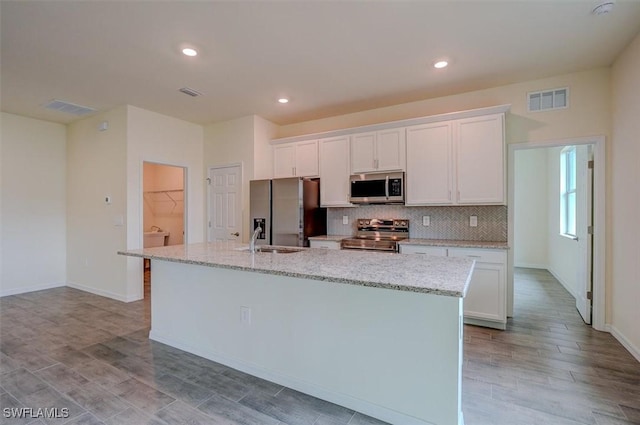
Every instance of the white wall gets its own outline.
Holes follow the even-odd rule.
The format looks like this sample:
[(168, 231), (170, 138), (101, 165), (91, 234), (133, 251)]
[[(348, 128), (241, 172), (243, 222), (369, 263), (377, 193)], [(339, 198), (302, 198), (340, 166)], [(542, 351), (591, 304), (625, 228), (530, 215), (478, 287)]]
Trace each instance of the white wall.
[[(186, 185), (186, 197), (187, 209), (185, 243), (196, 243), (205, 240), (205, 230), (204, 175), (202, 158), (203, 148), (203, 127), (178, 119), (131, 106), (126, 106), (127, 122), (127, 138), (125, 167), (127, 202), (126, 214), (127, 220), (126, 249), (138, 249), (143, 247), (143, 165), (145, 161), (187, 168)], [(143, 295), (142, 259), (127, 256), (125, 296), (127, 300), (141, 299)]]
[(254, 116), (254, 179), (265, 179), (272, 178), (273, 174), (273, 149), (270, 141), (275, 138), (279, 127), (273, 123), (258, 116)]
[[(73, 123), (68, 126), (67, 153), (67, 285), (120, 300), (126, 300), (126, 258), (118, 255), (116, 251), (126, 249), (126, 149), (127, 109), (123, 106)], [(108, 131), (98, 131), (98, 125), (103, 121), (108, 121)], [(105, 196), (111, 196), (111, 204), (105, 204)]]
[(613, 134), (611, 146), (611, 172), (612, 176), (608, 198), (610, 206), (609, 226), (611, 230), (609, 234), (608, 255), (611, 272), (612, 295), (608, 307), (612, 310), (611, 325), (613, 334), (640, 360), (640, 309), (638, 305), (640, 301), (640, 239), (639, 235), (640, 203), (640, 191), (637, 186), (640, 180), (640, 36), (639, 34), (615, 62), (612, 69), (612, 108)]
[(547, 149), (548, 161), (547, 169), (548, 178), (548, 269), (575, 298), (579, 285), (578, 280), (582, 270), (583, 261), (581, 255), (587, 240), (586, 235), (586, 220), (587, 214), (586, 203), (586, 174), (587, 146), (577, 146), (576, 150), (578, 170), (576, 183), (577, 225), (578, 240), (573, 240), (560, 234), (560, 157), (561, 147)]
[(547, 154), (546, 149), (529, 149), (516, 151), (514, 168), (515, 176), (515, 199), (513, 207), (515, 220), (514, 226), (514, 266), (546, 269), (548, 265), (548, 211), (547, 168)]
[(9, 295), (66, 285), (66, 126), (6, 113), (2, 113), (0, 119), (0, 179), (1, 183), (0, 211), (0, 296)]

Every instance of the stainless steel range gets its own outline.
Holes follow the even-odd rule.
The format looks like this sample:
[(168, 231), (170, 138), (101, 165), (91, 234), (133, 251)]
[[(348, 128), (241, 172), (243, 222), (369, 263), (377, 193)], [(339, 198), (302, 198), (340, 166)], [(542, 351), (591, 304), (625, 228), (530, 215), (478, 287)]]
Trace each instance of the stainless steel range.
[(342, 249), (376, 250), (381, 251), (398, 252), (398, 241), (408, 238), (409, 232), (409, 220), (405, 219), (357, 219), (357, 234), (352, 238), (347, 238), (342, 240), (341, 245)]

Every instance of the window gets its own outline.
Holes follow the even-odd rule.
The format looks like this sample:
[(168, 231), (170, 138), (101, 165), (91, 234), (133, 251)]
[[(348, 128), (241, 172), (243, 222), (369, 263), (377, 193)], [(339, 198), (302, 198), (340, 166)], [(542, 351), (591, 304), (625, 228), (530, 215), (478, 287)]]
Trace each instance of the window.
[(577, 237), (576, 228), (576, 178), (577, 174), (576, 167), (576, 150), (575, 146), (570, 146), (562, 149), (560, 157), (560, 231), (561, 235), (573, 238)]

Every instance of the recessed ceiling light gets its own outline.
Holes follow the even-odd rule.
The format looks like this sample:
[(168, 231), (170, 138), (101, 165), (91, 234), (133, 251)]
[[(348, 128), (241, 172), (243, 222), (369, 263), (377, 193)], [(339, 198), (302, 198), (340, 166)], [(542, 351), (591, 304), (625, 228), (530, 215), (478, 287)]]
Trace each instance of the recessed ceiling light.
[(183, 54), (187, 56), (191, 56), (192, 57), (197, 55), (198, 54), (196, 50), (192, 48), (183, 48), (182, 51)]
[(435, 68), (440, 69), (444, 68), (448, 66), (448, 62), (444, 60), (440, 60), (442, 61), (437, 61), (434, 65)]
[(282, 97), (284, 98), (279, 98), (278, 101), (279, 103), (284, 104), (288, 103), (290, 99)]

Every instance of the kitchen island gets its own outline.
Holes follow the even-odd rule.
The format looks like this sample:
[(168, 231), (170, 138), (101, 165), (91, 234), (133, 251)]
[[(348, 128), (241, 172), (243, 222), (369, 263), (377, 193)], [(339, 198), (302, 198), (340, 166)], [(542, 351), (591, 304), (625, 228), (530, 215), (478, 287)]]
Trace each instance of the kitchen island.
[(152, 326), (149, 338), (395, 424), (463, 425), (461, 407), (462, 325), (462, 300), (467, 289), (474, 262), (468, 259), (313, 249), (284, 254), (247, 251), (246, 246), (228, 242), (154, 248), (119, 253), (152, 260)]

